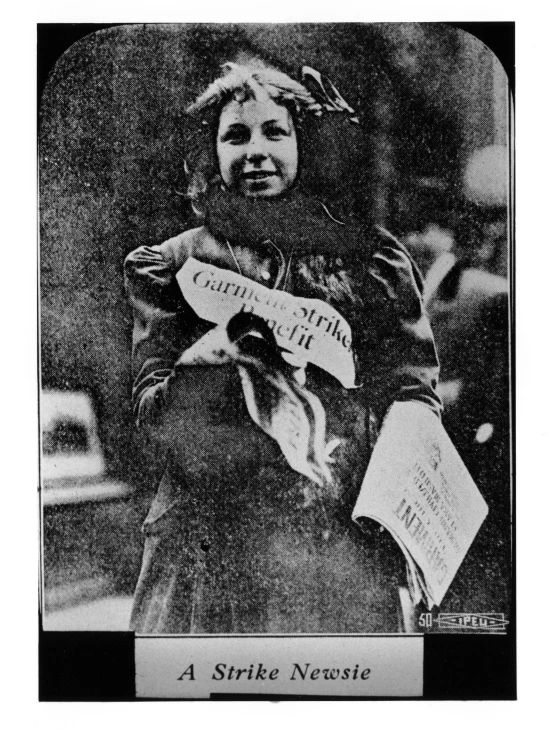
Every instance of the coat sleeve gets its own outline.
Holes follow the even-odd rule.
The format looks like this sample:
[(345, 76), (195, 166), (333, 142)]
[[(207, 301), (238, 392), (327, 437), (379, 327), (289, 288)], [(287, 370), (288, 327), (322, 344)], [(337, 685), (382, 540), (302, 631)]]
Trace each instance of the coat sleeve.
[(134, 416), (137, 425), (155, 425), (169, 397), (173, 382), (176, 377), (175, 365), (182, 352), (206, 332), (211, 325), (199, 319), (183, 299), (175, 275), (191, 253), (191, 237), (184, 235), (159, 246), (143, 246), (130, 253), (125, 262), (125, 287), (134, 312), (133, 346), (132, 355)]
[(422, 301), (423, 286), (420, 274), (404, 247), (387, 233), (381, 232), (380, 245), (376, 246), (367, 266), (366, 304), (365, 309), (368, 321), (363, 328), (365, 335), (362, 347), (363, 377), (365, 387), (371, 390), (383, 416), (390, 404), (396, 401), (414, 401), (423, 403), (439, 416), (442, 409), (441, 402), (436, 391), (439, 373), (439, 364), (432, 332)]

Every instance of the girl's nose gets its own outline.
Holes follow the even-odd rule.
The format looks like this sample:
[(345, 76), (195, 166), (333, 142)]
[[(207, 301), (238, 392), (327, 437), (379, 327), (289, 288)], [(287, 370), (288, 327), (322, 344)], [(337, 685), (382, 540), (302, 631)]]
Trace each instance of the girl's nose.
[(262, 136), (257, 134), (253, 134), (248, 145), (246, 156), (247, 156), (247, 160), (264, 159), (267, 155), (265, 148), (264, 140)]

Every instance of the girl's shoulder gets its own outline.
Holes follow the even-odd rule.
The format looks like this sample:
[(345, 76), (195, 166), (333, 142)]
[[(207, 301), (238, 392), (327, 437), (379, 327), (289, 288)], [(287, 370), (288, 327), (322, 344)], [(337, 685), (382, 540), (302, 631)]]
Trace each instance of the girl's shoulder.
[(202, 251), (218, 244), (204, 227), (186, 230), (158, 245), (143, 245), (130, 252), (124, 261), (124, 281), (127, 294), (134, 301), (150, 302), (163, 309), (172, 309), (180, 299), (175, 276), (190, 256), (200, 256)]
[(171, 267), (176, 271), (180, 269), (187, 259), (197, 255), (213, 238), (204, 226), (186, 230), (178, 235), (171, 238), (159, 245), (159, 250), (162, 256)]
[(125, 271), (128, 275), (141, 270), (146, 266), (167, 269), (174, 275), (190, 257), (198, 257), (205, 258), (215, 250), (219, 250), (220, 244), (204, 225), (196, 228), (186, 230), (175, 236), (168, 239), (160, 244), (140, 246), (127, 256), (125, 262)]
[(380, 249), (393, 249), (397, 254), (406, 258), (412, 260), (410, 255), (406, 248), (399, 240), (399, 239), (383, 227), (375, 223), (370, 229), (371, 247), (373, 252)]
[(410, 254), (402, 243), (393, 235), (381, 226), (375, 225), (370, 232), (370, 245), (368, 250), (367, 265), (371, 278), (385, 291), (387, 298), (405, 307), (412, 303), (420, 303), (423, 297), (423, 281), (420, 271)]
[(367, 228), (367, 232), (364, 238), (365, 243), (360, 252), (366, 265), (375, 268), (381, 266), (385, 271), (393, 270), (394, 274), (410, 279), (422, 287), (422, 278), (418, 268), (408, 250), (395, 236), (382, 226), (375, 224)]

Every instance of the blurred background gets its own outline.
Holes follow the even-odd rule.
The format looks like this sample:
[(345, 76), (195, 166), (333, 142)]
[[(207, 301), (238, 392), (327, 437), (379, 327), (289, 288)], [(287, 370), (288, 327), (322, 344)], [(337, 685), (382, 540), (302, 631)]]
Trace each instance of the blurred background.
[(132, 318), (122, 288), (122, 261), (138, 245), (158, 243), (194, 224), (185, 199), (184, 161), (190, 132), (183, 111), (228, 60), (264, 59), (295, 75), (303, 64), (326, 73), (351, 105), (358, 108), (368, 140), (362, 151), (368, 214), (403, 240), (426, 278), (426, 300), (441, 360), (441, 395), (445, 403), (445, 424), (491, 510), (441, 610), (510, 612), (510, 558), (509, 293), (510, 97), (507, 76), (495, 55), (473, 35), (444, 24), (131, 25), (102, 29), (78, 41), (59, 59), (47, 78), (39, 108), (41, 359), (43, 450), (43, 529), (44, 625), (46, 629), (124, 630), (141, 559), (141, 524), (156, 486), (151, 447), (132, 432), (130, 356)]

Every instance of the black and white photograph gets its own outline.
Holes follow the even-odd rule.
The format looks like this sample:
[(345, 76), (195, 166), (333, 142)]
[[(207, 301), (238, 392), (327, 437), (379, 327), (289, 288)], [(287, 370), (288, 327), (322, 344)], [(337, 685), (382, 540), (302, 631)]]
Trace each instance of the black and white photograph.
[(132, 699), (210, 699), (213, 695), (299, 697), (434, 697), (432, 647), (450, 662), (455, 645), (486, 652), (489, 694), (513, 699), (515, 618), (513, 437), (514, 329), (514, 23), (370, 23), (38, 24), (38, 111), (40, 422), (40, 628), (43, 646), (63, 645), (65, 635), (116, 643), (125, 636), (130, 650)]

